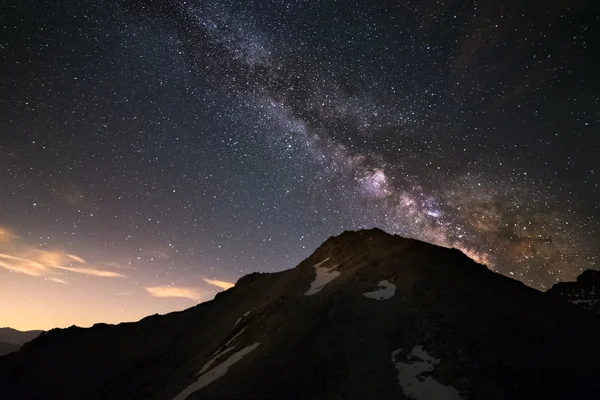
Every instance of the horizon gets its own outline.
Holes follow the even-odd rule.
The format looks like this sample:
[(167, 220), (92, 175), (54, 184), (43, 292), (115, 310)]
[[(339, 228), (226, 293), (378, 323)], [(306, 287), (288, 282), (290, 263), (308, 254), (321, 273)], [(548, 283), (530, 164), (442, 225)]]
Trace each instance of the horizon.
[[(100, 320), (88, 322), (84, 325), (78, 324), (67, 324), (60, 326), (52, 326), (48, 328), (38, 328), (32, 327), (25, 329), (18, 328), (15, 326), (10, 326), (0, 327), (0, 329), (5, 328), (14, 329), (20, 331), (48, 331), (54, 329), (65, 329), (74, 326), (80, 328), (90, 328), (96, 324), (100, 324), (117, 325), (123, 323), (134, 323), (153, 315), (163, 315), (175, 312), (184, 311), (200, 304), (214, 300), (214, 296), (197, 302), (197, 303), (189, 305), (185, 305), (181, 308), (166, 309), (162, 312), (156, 312), (151, 314), (147, 314), (139, 316), (132, 316), (133, 319), (126, 320), (118, 318), (112, 322)], [(299, 262), (300, 263), (307, 259), (317, 251), (319, 247), (329, 239), (336, 238), (344, 233), (351, 232), (355, 232), (379, 230), (389, 235), (398, 236), (404, 239), (412, 239), (389, 233), (377, 227), (367, 228), (355, 230), (346, 230), (336, 235), (331, 236), (318, 245), (307, 257)], [(461, 249), (456, 249), (473, 261), (478, 262), (465, 253)], [(277, 271), (279, 272), (298, 267), (299, 263), (295, 266)], [(501, 274), (505, 277), (511, 279), (516, 280), (513, 276)], [(236, 286), (232, 282), (232, 286), (228, 288), (222, 288), (221, 292)], [(489, 270), (498, 273), (484, 264), (479, 263), (484, 266)], [(0, 320), (3, 320), (2, 312), (0, 310)], [(252, 271), (247, 274), (251, 274), (259, 271)], [(434, 243), (423, 242), (436, 246)], [(537, 288), (531, 287), (536, 290), (543, 291)], [(215, 295), (220, 292), (218, 290)], [(586, 272), (581, 270), (581, 273)], [(266, 272), (267, 274), (273, 272)], [(572, 281), (563, 282), (573, 282)]]

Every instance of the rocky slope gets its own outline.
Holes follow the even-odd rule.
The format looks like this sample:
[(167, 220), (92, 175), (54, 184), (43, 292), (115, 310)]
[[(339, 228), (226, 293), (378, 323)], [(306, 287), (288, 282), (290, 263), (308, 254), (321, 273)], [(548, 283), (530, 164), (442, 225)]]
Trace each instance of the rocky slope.
[(600, 340), (600, 317), (493, 272), (459, 252), (387, 234), (378, 230), (347, 232), (328, 240), (295, 269), (271, 274), (251, 274), (240, 279), (235, 286), (210, 301), (181, 312), (148, 317), (136, 323), (52, 330), (22, 347), (20, 351), (0, 358), (0, 399), (369, 399), (571, 399), (596, 398), (600, 390)]
[(587, 270), (579, 276), (575, 282), (561, 282), (556, 284), (546, 292), (551, 295), (558, 296), (571, 303), (579, 306), (585, 309), (600, 312), (600, 273), (595, 270)]

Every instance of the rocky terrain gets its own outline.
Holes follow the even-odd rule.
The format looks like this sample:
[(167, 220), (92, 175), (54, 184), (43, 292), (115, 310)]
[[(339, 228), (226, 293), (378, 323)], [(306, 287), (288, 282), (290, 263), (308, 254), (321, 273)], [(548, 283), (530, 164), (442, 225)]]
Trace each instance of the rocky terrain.
[(16, 351), (25, 343), (30, 341), (34, 339), (44, 331), (37, 330), (31, 331), (21, 331), (10, 328), (0, 328), (0, 356)]
[(135, 323), (51, 330), (23, 346), (19, 351), (0, 358), (0, 398), (5, 399), (407, 399), (595, 399), (600, 391), (600, 340), (600, 319), (598, 315), (495, 273), (457, 251), (387, 234), (379, 230), (344, 233), (328, 240), (294, 269), (272, 274), (250, 274), (240, 279), (235, 287), (217, 295), (215, 299), (178, 313), (151, 316)]

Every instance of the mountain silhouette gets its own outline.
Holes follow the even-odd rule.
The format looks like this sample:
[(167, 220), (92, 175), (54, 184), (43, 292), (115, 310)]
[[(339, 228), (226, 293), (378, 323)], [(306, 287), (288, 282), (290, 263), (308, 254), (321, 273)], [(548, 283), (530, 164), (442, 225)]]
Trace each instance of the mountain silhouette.
[(180, 312), (150, 316), (138, 322), (115, 325), (98, 324), (90, 328), (53, 329), (25, 345), (17, 352), (0, 358), (0, 398), (5, 399), (360, 399), (573, 399), (596, 398), (600, 390), (600, 340), (600, 316), (492, 271), (468, 258), (461, 252), (373, 230), (345, 232), (324, 242), (311, 256), (292, 269), (275, 273), (253, 273), (239, 279), (235, 287), (217, 295), (213, 300)]
[(43, 331), (39, 330), (25, 331), (21, 331), (6, 327), (4, 328), (0, 328), (0, 356), (16, 351), (20, 348), (22, 344), (32, 340), (41, 334)]

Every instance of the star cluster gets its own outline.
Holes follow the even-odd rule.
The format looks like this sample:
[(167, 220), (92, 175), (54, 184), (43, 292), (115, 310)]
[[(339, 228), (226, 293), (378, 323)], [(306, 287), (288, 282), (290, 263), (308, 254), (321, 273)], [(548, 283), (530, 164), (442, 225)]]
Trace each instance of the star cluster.
[(250, 271), (275, 271), (294, 266), (329, 236), (345, 230), (377, 226), (393, 233), (459, 249), (495, 270), (541, 289), (598, 265), (596, 250), (600, 240), (600, 199), (598, 165), (600, 114), (600, 37), (598, 17), (590, 5), (558, 1), (521, 3), (461, 1), (358, 2), (354, 1), (119, 1), (111, 3), (9, 1), (0, 21), (0, 230), (0, 284), (12, 288), (6, 296), (23, 308), (27, 298), (18, 287), (35, 287), (40, 303), (58, 284), (66, 294), (76, 286), (123, 307), (144, 304), (119, 320), (186, 306), (168, 301), (200, 301)]

